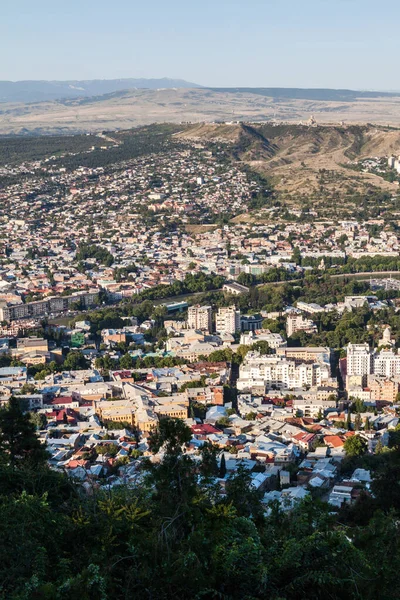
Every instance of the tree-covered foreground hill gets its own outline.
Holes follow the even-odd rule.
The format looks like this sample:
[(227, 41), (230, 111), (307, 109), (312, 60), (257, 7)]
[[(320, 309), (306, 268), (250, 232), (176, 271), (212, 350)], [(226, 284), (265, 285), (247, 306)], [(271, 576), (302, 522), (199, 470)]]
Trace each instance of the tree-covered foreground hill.
[(151, 439), (151, 450), (164, 449), (162, 462), (144, 464), (141, 483), (134, 489), (123, 488), (86, 494), (64, 476), (47, 469), (44, 454), (36, 439), (33, 425), (12, 400), (9, 407), (0, 410), (0, 598), (10, 600), (125, 600), (135, 598), (158, 600), (171, 599), (279, 600), (318, 599), (394, 599), (399, 597), (400, 539), (398, 533), (400, 509), (400, 451), (395, 449), (370, 460), (376, 475), (372, 497), (361, 496), (356, 506), (333, 515), (325, 503), (306, 501), (288, 514), (275, 507), (265, 517), (258, 493), (251, 488), (247, 471), (239, 470), (227, 483), (225, 496), (213, 482), (218, 472), (215, 450), (205, 445), (197, 462), (185, 454), (185, 445), (190, 438), (190, 430), (179, 420), (163, 420)]

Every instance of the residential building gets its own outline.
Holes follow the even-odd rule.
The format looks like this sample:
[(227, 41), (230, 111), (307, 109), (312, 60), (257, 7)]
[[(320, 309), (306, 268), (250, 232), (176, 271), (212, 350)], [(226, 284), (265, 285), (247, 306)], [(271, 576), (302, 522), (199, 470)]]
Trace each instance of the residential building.
[(202, 306), (198, 305), (196, 306), (190, 306), (188, 309), (188, 328), (191, 329), (212, 332), (212, 310), (211, 306)]
[(233, 334), (240, 331), (240, 311), (234, 305), (229, 307), (223, 307), (219, 308), (216, 317), (216, 330), (219, 334), (224, 332)]
[(306, 333), (312, 334), (317, 332), (317, 328), (315, 324), (312, 320), (303, 318), (303, 315), (300, 315), (293, 313), (287, 315), (286, 328), (287, 336), (290, 337), (295, 333), (299, 331), (303, 331)]
[(349, 343), (347, 347), (347, 376), (351, 376), (355, 375), (364, 377), (372, 373), (373, 365), (373, 358), (372, 353), (367, 343), (357, 344)]

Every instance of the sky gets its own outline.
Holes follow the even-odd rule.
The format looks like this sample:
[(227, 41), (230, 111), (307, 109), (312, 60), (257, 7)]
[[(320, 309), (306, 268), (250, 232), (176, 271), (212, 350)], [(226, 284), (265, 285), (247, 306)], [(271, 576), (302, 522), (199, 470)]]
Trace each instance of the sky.
[(46, 79), (51, 80), (106, 79), (137, 77), (154, 78), (165, 77), (185, 79), (206, 86), (237, 87), (317, 87), (383, 90), (400, 90), (398, 63), (400, 44), (399, 22), (400, 0), (387, 0), (383, 3), (372, 0), (84, 0), (0, 0), (0, 80)]

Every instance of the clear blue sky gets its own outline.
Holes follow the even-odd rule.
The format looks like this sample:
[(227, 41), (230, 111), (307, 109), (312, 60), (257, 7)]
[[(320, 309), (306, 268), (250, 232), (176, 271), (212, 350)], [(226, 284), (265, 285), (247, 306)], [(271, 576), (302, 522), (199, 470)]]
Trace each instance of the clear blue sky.
[(0, 5), (0, 79), (78, 79), (144, 77), (174, 77), (212, 86), (342, 87), (360, 89), (400, 89), (399, 64), (400, 42), (400, 0), (280, 0), (17, 0), (1, 0)]

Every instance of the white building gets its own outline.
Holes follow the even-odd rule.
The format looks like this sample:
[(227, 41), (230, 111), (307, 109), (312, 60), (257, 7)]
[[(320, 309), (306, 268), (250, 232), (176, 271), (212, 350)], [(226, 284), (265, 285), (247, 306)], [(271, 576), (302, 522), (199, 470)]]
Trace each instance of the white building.
[(359, 344), (353, 344), (349, 343), (347, 349), (347, 376), (367, 376), (373, 372), (373, 358), (372, 353), (367, 343)]
[(372, 374), (381, 376), (387, 378), (391, 378), (396, 376), (400, 376), (400, 354), (395, 352), (391, 349), (386, 349), (379, 352), (371, 351), (367, 343), (361, 344), (353, 344), (349, 343), (347, 349), (347, 377), (358, 376), (365, 377)]
[(251, 332), (242, 333), (240, 339), (240, 344), (250, 346), (254, 344), (259, 341), (266, 341), (271, 349), (275, 349), (286, 345), (287, 343), (279, 333), (272, 333), (268, 330), (262, 330), (255, 332), (249, 331)]
[(211, 306), (202, 306), (198, 305), (196, 306), (190, 306), (188, 309), (188, 328), (196, 330), (204, 330), (210, 332), (212, 331), (212, 310)]
[(325, 312), (325, 309), (318, 304), (314, 303), (307, 303), (302, 301), (298, 301), (296, 305), (298, 309), (308, 313), (310, 314), (314, 314), (318, 313)]
[(240, 311), (234, 306), (229, 307), (223, 307), (219, 308), (216, 317), (216, 332), (221, 333), (225, 332), (233, 334), (241, 330), (240, 315)]
[(327, 372), (325, 366), (317, 363), (296, 363), (296, 361), (273, 355), (266, 355), (262, 356), (257, 352), (249, 352), (240, 368), (237, 384), (237, 389), (240, 391), (253, 388), (300, 389), (306, 386), (309, 387), (320, 385), (326, 380)]
[(317, 328), (315, 324), (312, 320), (303, 318), (303, 315), (299, 315), (294, 313), (291, 313), (287, 315), (286, 328), (287, 336), (290, 337), (298, 331), (303, 331), (307, 333), (312, 334), (317, 332)]
[(390, 378), (394, 376), (400, 375), (400, 355), (393, 352), (393, 350), (384, 350), (376, 354), (373, 358), (373, 368), (372, 370), (373, 374), (383, 376), (387, 378)]

